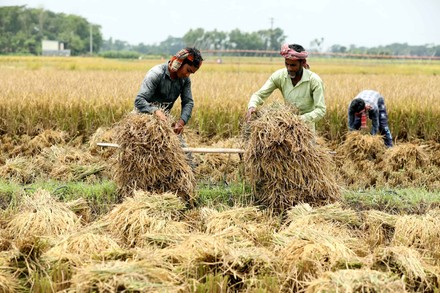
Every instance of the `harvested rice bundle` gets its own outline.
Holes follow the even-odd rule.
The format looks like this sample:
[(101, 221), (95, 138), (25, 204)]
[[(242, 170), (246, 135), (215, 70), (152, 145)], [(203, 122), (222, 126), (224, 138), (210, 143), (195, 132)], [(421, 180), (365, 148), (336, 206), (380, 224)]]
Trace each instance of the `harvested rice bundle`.
[(11, 153), (16, 155), (19, 154), (27, 156), (31, 156), (39, 153), (43, 149), (54, 145), (61, 144), (65, 144), (68, 137), (67, 133), (63, 131), (57, 131), (49, 129), (46, 129), (26, 143), (23, 143), (17, 146)]
[(252, 247), (239, 247), (231, 250), (230, 254), (225, 257), (225, 273), (233, 276), (234, 279), (240, 278), (242, 282), (247, 284), (247, 286), (251, 286), (254, 279), (258, 276), (264, 276), (274, 274), (272, 273), (278, 269), (278, 260), (272, 251), (264, 247)]
[(384, 145), (382, 137), (378, 135), (373, 136), (364, 134), (359, 131), (352, 131), (347, 133), (344, 141), (337, 149), (337, 154), (345, 159), (349, 159), (354, 162), (357, 162), (366, 160), (374, 162), (379, 162), (382, 158), (387, 148)]
[(166, 264), (151, 263), (150, 261), (111, 261), (107, 262), (97, 263), (77, 268), (71, 280), (71, 285), (70, 290), (73, 292), (183, 292), (185, 287), (182, 285), (182, 282), (178, 275), (173, 272), (171, 268), (166, 266)]
[[(237, 181), (242, 173), (242, 169), (240, 157), (235, 154), (198, 154), (193, 157), (198, 160), (197, 161), (195, 172), (198, 178), (200, 178), (206, 181), (217, 183), (218, 182), (224, 182)], [(239, 148), (240, 146), (238, 139), (230, 138), (230, 139), (219, 141), (211, 145), (212, 147), (225, 148)]]
[(295, 281), (303, 282), (310, 281), (319, 276), (326, 271), (335, 270), (339, 268), (356, 267), (361, 266), (361, 259), (356, 254), (355, 250), (358, 250), (363, 245), (360, 241), (350, 236), (349, 230), (326, 223), (326, 224), (291, 226), (274, 235), (276, 246), (277, 256), (282, 262), (282, 270), (279, 274), (287, 274), (287, 278), (291, 271), (296, 279), (292, 280), (297, 287), (301, 285)]
[(192, 234), (181, 242), (156, 252), (159, 254), (165, 259), (174, 264), (182, 267), (183, 271), (188, 274), (192, 275), (197, 278), (202, 276), (197, 276), (199, 267), (203, 266), (216, 272), (222, 266), (227, 255), (230, 255), (232, 249), (223, 238), (214, 235), (198, 234)]
[(110, 232), (113, 233), (123, 240), (128, 246), (143, 245), (148, 239), (150, 233), (179, 234), (186, 234), (189, 226), (182, 222), (176, 221), (180, 216), (185, 207), (184, 203), (177, 195), (170, 193), (157, 194), (143, 191), (135, 191), (134, 197), (126, 198), (124, 202), (118, 205), (108, 214), (100, 220), (106, 225)]
[(293, 114), (295, 110), (288, 106), (277, 107), (273, 106), (261, 109), (260, 117), (250, 122), (250, 134), (248, 143), (246, 144), (244, 157), (246, 164), (246, 171), (252, 185), (256, 202), (277, 212), (286, 210), (297, 203), (306, 202), (316, 206), (332, 203), (340, 198), (340, 191), (334, 176), (334, 167), (331, 156), (319, 145), (314, 142), (314, 135), (307, 125), (302, 121), (298, 115)]
[(233, 243), (239, 241), (243, 247), (244, 242), (249, 243), (245, 246), (265, 245), (263, 244), (271, 242), (273, 232), (279, 227), (279, 223), (274, 218), (254, 207), (235, 207), (235, 208), (219, 212), (213, 211), (210, 213), (204, 213), (204, 220), (206, 228), (206, 233), (222, 237)]
[(121, 121), (116, 129), (116, 137), (117, 143), (121, 146), (116, 170), (115, 179), (120, 188), (122, 196), (131, 196), (135, 188), (158, 193), (169, 192), (177, 192), (183, 199), (191, 201), (195, 199), (194, 191), (195, 187), (195, 177), (192, 170), (182, 149), (178, 136), (173, 132), (170, 122), (159, 119), (154, 115), (138, 114), (131, 113)]
[(436, 165), (434, 166), (440, 167), (440, 143), (433, 141), (427, 142), (427, 145), (420, 146), (429, 154), (430, 158), (429, 160), (431, 164)]
[(115, 154), (117, 150), (116, 148), (108, 147), (102, 147), (97, 145), (98, 142), (111, 142), (115, 141), (115, 131), (113, 128), (99, 127), (95, 132), (89, 139), (88, 145), (89, 144), (88, 150), (89, 150), (91, 154), (95, 155), (99, 155), (105, 158), (108, 158)]
[[(383, 170), (384, 170), (382, 179), (384, 184), (388, 184), (389, 186), (408, 187), (412, 187), (415, 185), (422, 186), (426, 186), (430, 174), (424, 170), (428, 167), (429, 159), (429, 154), (420, 146), (406, 142), (405, 144), (397, 145), (387, 150), (386, 155), (383, 161)], [(440, 174), (435, 171), (436, 175)], [(438, 179), (438, 175), (434, 177)], [(432, 172), (434, 170), (428, 169)]]
[[(91, 261), (92, 259), (99, 258), (100, 254), (106, 251), (119, 250), (120, 248), (116, 241), (109, 236), (91, 231), (78, 231), (78, 232), (65, 236), (55, 245), (43, 254), (43, 258), (48, 261), (59, 261), (63, 259), (73, 260), (75, 264), (79, 265), (86, 261)], [(80, 260), (77, 262), (74, 260)]]
[(4, 165), (0, 166), (0, 177), (6, 180), (16, 182), (22, 184), (28, 184), (33, 183), (38, 176), (40, 172), (35, 167), (32, 159), (30, 158), (19, 156), (13, 157), (15, 158), (6, 159)]
[(361, 188), (367, 188), (376, 185), (377, 181), (382, 177), (382, 173), (377, 164), (380, 163), (385, 153), (386, 149), (383, 143), (383, 139), (379, 136), (365, 135), (358, 131), (352, 131), (347, 133), (344, 142), (336, 148), (337, 155), (335, 157), (338, 168), (338, 175), (341, 181), (345, 181), (346, 185)]
[(300, 204), (293, 207), (287, 212), (287, 219), (283, 226), (296, 225), (306, 225), (326, 222), (339, 223), (348, 227), (360, 227), (362, 223), (361, 219), (357, 212), (351, 209), (343, 208), (340, 203), (336, 203), (327, 205), (320, 207), (314, 208), (307, 204)]
[(375, 252), (372, 267), (372, 269), (380, 271), (391, 272), (401, 277), (401, 279), (405, 281), (407, 289), (412, 292), (433, 292), (438, 285), (437, 282), (437, 274), (430, 265), (426, 264), (419, 252), (411, 248), (400, 246), (392, 246), (390, 247), (381, 247)]
[(363, 219), (363, 225), (362, 229), (367, 233), (364, 233), (363, 237), (372, 249), (378, 246), (383, 245), (389, 245), (393, 237), (396, 224), (398, 216), (375, 210), (367, 210), (362, 213)]
[(69, 201), (66, 202), (66, 206), (71, 210), (80, 218), (82, 223), (84, 224), (90, 222), (92, 216), (91, 213), (91, 209), (86, 199), (85, 199), (81, 197), (77, 199)]
[(12, 216), (11, 220), (8, 224), (6, 229), (11, 236), (15, 239), (31, 237), (52, 236), (57, 236), (77, 230), (81, 226), (80, 221), (73, 211), (68, 208), (66, 204), (59, 202), (51, 196), (49, 192), (40, 188), (34, 193), (32, 197), (28, 196), (24, 196), (19, 212)]
[(91, 181), (101, 174), (104, 169), (107, 166), (97, 157), (92, 156), (89, 152), (75, 147), (64, 145), (66, 146), (54, 146), (43, 149), (39, 155), (35, 158), (35, 164), (46, 173), (47, 173), (50, 178), (65, 181), (73, 181), (86, 180)]
[(392, 171), (398, 171), (403, 169), (408, 171), (416, 169), (423, 168), (428, 164), (429, 157), (426, 151), (420, 146), (410, 143), (405, 143), (403, 144), (397, 145), (391, 148), (387, 149), (386, 154), (384, 158), (384, 166), (385, 170)]
[(306, 293), (321, 292), (388, 292), (392, 293), (397, 292), (406, 292), (404, 281), (392, 274), (380, 272), (372, 270), (356, 270), (346, 269), (344, 270), (340, 270), (333, 272), (326, 272), (317, 279), (309, 282)]
[(19, 283), (17, 274), (14, 274), (12, 268), (6, 267), (2, 265), (0, 265), (0, 292), (6, 292), (10, 293), (17, 292), (23, 292), (24, 287), (22, 289)]
[(397, 218), (394, 236), (391, 243), (396, 246), (404, 246), (416, 249), (424, 256), (431, 256), (437, 264), (440, 264), (440, 234), (439, 217), (428, 215), (419, 216), (413, 215), (405, 215)]

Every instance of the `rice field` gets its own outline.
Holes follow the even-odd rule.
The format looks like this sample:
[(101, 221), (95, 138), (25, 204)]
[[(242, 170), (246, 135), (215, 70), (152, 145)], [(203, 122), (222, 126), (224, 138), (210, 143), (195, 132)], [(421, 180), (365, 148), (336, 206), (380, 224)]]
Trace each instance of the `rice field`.
[[(215, 64), (216, 56), (205, 56), (206, 62), (192, 78), (196, 106), (184, 137), (189, 146), (245, 148), (244, 156), (221, 154), (193, 154), (191, 168), (183, 152), (176, 150), (179, 144), (168, 123), (158, 123), (152, 116), (132, 117), (133, 101), (146, 70), (162, 60), (119, 61), (94, 58), (0, 57), (0, 292), (438, 292), (440, 288), (440, 230), (440, 131), (437, 124), (440, 119), (440, 62), (427, 61), (312, 59), (308, 62), (326, 83), (327, 114), (318, 126), (317, 138), (287, 109), (279, 110), (280, 94), (276, 93), (269, 99), (266, 111), (246, 129), (243, 124), (248, 99), (282, 63), (280, 59), (225, 57), (222, 64)], [(390, 127), (395, 140), (394, 148), (386, 149), (381, 138), (358, 132), (346, 133), (347, 105), (355, 94), (365, 88), (376, 89), (384, 95), (390, 118)], [(117, 142), (121, 149), (97, 147), (96, 142)], [(171, 114), (179, 114), (179, 106)]]

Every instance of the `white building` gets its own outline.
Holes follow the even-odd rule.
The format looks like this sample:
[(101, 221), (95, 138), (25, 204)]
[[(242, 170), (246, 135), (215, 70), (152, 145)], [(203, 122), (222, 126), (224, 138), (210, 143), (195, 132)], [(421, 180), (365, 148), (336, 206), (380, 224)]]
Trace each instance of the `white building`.
[(71, 50), (65, 50), (64, 47), (64, 43), (62, 42), (51, 40), (43, 40), (42, 43), (42, 55), (45, 56), (70, 56), (71, 54)]

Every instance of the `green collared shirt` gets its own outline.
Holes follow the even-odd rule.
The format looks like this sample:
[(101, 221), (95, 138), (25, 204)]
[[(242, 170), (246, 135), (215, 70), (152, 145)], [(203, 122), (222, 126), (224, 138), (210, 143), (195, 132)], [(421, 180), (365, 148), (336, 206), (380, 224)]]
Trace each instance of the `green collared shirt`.
[(315, 128), (315, 122), (319, 121), (326, 113), (326, 108), (324, 96), (324, 85), (321, 79), (316, 73), (304, 68), (301, 80), (294, 87), (289, 76), (286, 68), (275, 71), (262, 87), (252, 95), (248, 105), (248, 108), (257, 106), (263, 104), (265, 99), (271, 95), (275, 89), (280, 89), (286, 103), (290, 103), (298, 109), (302, 119), (314, 130)]

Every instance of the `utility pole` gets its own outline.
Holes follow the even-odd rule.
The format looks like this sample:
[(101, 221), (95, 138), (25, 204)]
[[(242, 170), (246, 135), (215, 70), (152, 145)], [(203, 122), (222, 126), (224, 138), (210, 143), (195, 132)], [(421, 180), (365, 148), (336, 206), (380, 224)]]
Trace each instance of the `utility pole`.
[(90, 24), (90, 55), (93, 55), (93, 41), (92, 28), (92, 24)]

